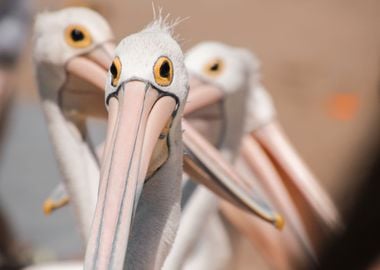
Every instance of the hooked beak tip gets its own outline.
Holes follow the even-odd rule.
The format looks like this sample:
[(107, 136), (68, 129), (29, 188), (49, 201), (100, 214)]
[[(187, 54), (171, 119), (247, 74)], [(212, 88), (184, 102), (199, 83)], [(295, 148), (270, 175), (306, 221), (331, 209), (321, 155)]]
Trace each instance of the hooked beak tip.
[(66, 205), (69, 201), (69, 199), (67, 198), (63, 198), (63, 199), (57, 202), (51, 199), (47, 199), (43, 204), (43, 211), (46, 216), (51, 215), (54, 210), (58, 208), (60, 208)]
[(43, 211), (45, 215), (50, 215), (52, 212), (54, 208), (54, 204), (52, 200), (49, 199), (47, 200), (43, 203)]
[(274, 225), (277, 229), (281, 231), (284, 228), (285, 224), (285, 220), (280, 214), (276, 214), (274, 221)]

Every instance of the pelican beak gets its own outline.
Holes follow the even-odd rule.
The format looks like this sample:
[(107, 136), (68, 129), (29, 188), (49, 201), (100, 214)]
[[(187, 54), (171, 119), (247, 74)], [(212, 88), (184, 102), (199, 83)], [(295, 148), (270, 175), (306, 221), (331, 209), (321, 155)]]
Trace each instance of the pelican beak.
[[(185, 131), (183, 135), (183, 139), (186, 151), (184, 158), (184, 167), (186, 172), (196, 181), (206, 186), (219, 196), (242, 209), (255, 214), (264, 220), (273, 224), (276, 228), (281, 229), (284, 225), (284, 221), (282, 217), (268, 206), (258, 195), (253, 193), (254, 188), (249, 180), (244, 179), (234, 171), (232, 167), (215, 148), (183, 119), (183, 126)], [(184, 114), (187, 115), (203, 108), (207, 107), (220, 101), (224, 98), (225, 93), (221, 88), (211, 84), (205, 83), (193, 75), (190, 79), (190, 89), (187, 103), (184, 110)]]
[(198, 110), (209, 106), (218, 102), (222, 100), (224, 96), (224, 91), (220, 88), (212, 84), (208, 84), (203, 82), (196, 78), (193, 75), (190, 79), (190, 89), (186, 105), (184, 109), (184, 114), (187, 115)]
[(61, 92), (60, 100), (61, 106), (67, 110), (79, 112), (83, 114), (101, 118), (107, 118), (107, 113), (104, 107), (104, 88), (109, 67), (112, 62), (114, 51), (114, 44), (110, 42), (106, 42), (96, 47), (91, 51), (89, 53), (71, 58), (66, 64), (67, 77)]
[(277, 229), (282, 229), (284, 225), (284, 220), (281, 215), (274, 211), (265, 203), (263, 199), (253, 192), (254, 188), (250, 183), (235, 172), (234, 168), (226, 162), (219, 151), (215, 148), (183, 119), (182, 124), (185, 131), (183, 135), (183, 140), (185, 148), (184, 163), (184, 171), (188, 174), (196, 181), (204, 185), (221, 197), (240, 208), (256, 215), (263, 220), (272, 223)]
[[(280, 126), (276, 121), (272, 121), (251, 133), (248, 140), (256, 140), (255, 145), (258, 142), (268, 155), (268, 156), (278, 170), (287, 189), (291, 194), (297, 206), (301, 211), (303, 215), (310, 212), (330, 229), (336, 229), (340, 224), (340, 219), (338, 211), (329, 196), (320, 185), (318, 181), (298, 155), (291, 145)], [(245, 155), (246, 159), (254, 160), (256, 158), (247, 156), (249, 151), (246, 148)], [(249, 143), (246, 142), (242, 147), (248, 147)], [(254, 155), (254, 150), (250, 155)]]
[(112, 96), (109, 100), (109, 112), (108, 127), (105, 146), (105, 154), (101, 170), (99, 194), (85, 259), (85, 269), (121, 269), (124, 262), (129, 235), (135, 212), (144, 184), (166, 161), (169, 155), (167, 139), (170, 125), (177, 108), (177, 101), (174, 96), (162, 95), (148, 83), (137, 81), (131, 81), (121, 84), (116, 96)]

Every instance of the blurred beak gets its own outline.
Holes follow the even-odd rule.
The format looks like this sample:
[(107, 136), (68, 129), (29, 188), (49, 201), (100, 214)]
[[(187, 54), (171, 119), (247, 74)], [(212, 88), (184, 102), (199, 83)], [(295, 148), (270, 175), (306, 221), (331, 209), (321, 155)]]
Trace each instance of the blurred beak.
[(185, 131), (183, 135), (183, 141), (185, 146), (184, 167), (185, 172), (191, 176), (195, 180), (199, 182), (207, 187), (219, 196), (242, 209), (254, 214), (264, 220), (273, 224), (276, 228), (281, 229), (284, 225), (284, 221), (281, 215), (274, 211), (260, 198), (252, 192), (253, 189), (249, 183), (236, 174), (232, 166), (226, 162), (218, 150), (214, 147), (183, 119), (182, 124)]
[(184, 109), (184, 114), (186, 115), (198, 110), (209, 106), (218, 102), (222, 100), (224, 96), (223, 90), (216, 86), (209, 84), (203, 82), (196, 78), (193, 75), (190, 79), (190, 89), (186, 105)]
[(54, 211), (63, 207), (69, 203), (69, 197), (67, 193), (66, 189), (63, 183), (59, 183), (57, 187), (52, 191), (48, 198), (44, 201), (43, 206), (44, 214), (49, 215)]
[(62, 107), (68, 110), (76, 111), (80, 113), (96, 117), (107, 118), (107, 113), (104, 107), (104, 90), (108, 69), (112, 62), (114, 50), (114, 43), (105, 43), (96, 47), (90, 52), (84, 55), (71, 58), (66, 65), (67, 78), (61, 92), (61, 100), (60, 100)]
[(105, 155), (101, 171), (100, 186), (95, 214), (86, 255), (85, 269), (122, 269), (125, 257), (130, 230), (137, 204), (143, 189), (144, 182), (168, 159), (168, 149), (167, 138), (171, 121), (177, 107), (177, 100), (172, 96), (163, 96), (147, 83), (136, 81), (130, 81), (122, 85), (117, 95), (117, 99), (113, 97), (109, 100), (109, 122), (105, 147)]
[[(279, 124), (274, 121), (251, 133), (250, 140), (257, 140), (267, 153), (282, 177), (282, 180), (295, 201), (296, 205), (300, 208), (306, 208), (313, 212), (316, 217), (330, 228), (335, 228), (340, 223), (340, 219), (338, 211), (327, 193), (322, 188), (317, 180), (297, 154), (284, 134)], [(246, 159), (249, 154), (245, 153)], [(251, 159), (254, 160), (253, 156)]]
[[(281, 229), (284, 225), (284, 221), (282, 217), (265, 204), (263, 200), (256, 195), (252, 193), (253, 188), (249, 181), (242, 179), (241, 176), (237, 175), (232, 167), (212, 145), (183, 119), (182, 124), (185, 131), (183, 135), (183, 141), (185, 146), (184, 167), (185, 171), (195, 180), (206, 186), (219, 196), (242, 209), (254, 214), (266, 221), (272, 223), (276, 228)], [(206, 83), (193, 76), (190, 79), (190, 89), (184, 113), (186, 115), (219, 102), (223, 99), (225, 94), (223, 90), (215, 85)]]

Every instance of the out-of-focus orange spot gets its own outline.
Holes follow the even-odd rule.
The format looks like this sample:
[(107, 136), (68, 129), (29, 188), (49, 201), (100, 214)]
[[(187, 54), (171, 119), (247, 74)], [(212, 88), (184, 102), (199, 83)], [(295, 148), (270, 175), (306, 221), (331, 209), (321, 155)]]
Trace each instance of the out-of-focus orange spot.
[(340, 93), (332, 96), (332, 97), (328, 102), (328, 112), (329, 116), (338, 120), (345, 121), (347, 121), (353, 119), (356, 115), (358, 111), (359, 107), (359, 98), (356, 94), (350, 93)]

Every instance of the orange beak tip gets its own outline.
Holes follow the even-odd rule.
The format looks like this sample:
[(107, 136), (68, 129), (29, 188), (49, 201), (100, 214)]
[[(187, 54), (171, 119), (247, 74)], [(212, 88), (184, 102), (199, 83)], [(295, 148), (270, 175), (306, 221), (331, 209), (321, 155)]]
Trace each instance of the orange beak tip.
[(285, 220), (280, 214), (276, 214), (274, 224), (277, 229), (281, 231), (284, 228), (285, 224)]
[(44, 214), (48, 216), (51, 215), (54, 210), (62, 207), (69, 203), (69, 199), (67, 198), (63, 198), (63, 199), (57, 202), (53, 201), (55, 200), (49, 199), (45, 200), (45, 201), (43, 204), (43, 210)]
[(48, 199), (43, 203), (43, 211), (46, 216), (47, 214), (47, 216), (51, 214), (54, 208), (54, 202), (52, 200)]

